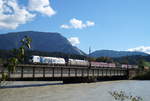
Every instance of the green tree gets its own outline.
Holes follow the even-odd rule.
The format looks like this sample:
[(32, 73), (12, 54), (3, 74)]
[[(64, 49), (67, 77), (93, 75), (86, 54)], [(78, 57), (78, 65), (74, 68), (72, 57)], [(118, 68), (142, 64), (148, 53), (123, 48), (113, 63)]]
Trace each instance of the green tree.
[(14, 73), (16, 69), (16, 67), (18, 64), (18, 59), (14, 57), (13, 57), (9, 59), (8, 58), (8, 63), (7, 67), (9, 72)]
[(1, 57), (0, 59), (0, 64), (4, 63), (3, 62), (3, 59)]
[(146, 62), (142, 59), (140, 59), (138, 63), (138, 67), (143, 70), (144, 68), (144, 62)]
[(31, 48), (31, 44), (32, 40), (30, 37), (26, 36), (24, 36), (24, 38), (20, 41), (21, 43), (21, 45), (18, 51), (18, 55), (17, 56), (20, 62), (24, 62), (25, 55), (25, 51), (26, 49), (30, 49)]
[(9, 74), (2, 73), (2, 79), (5, 79), (10, 73), (14, 73), (16, 69), (16, 65), (17, 66), (19, 62), (22, 63), (24, 62), (25, 53), (25, 49), (30, 48), (31, 48), (31, 45), (30, 45), (32, 41), (31, 38), (30, 38), (27, 36), (26, 36), (20, 41), (21, 43), (21, 45), (19, 49), (14, 49), (12, 50), (14, 54), (14, 56), (8, 59), (7, 63), (3, 65), (5, 66), (3, 67), (7, 67), (8, 73)]
[(128, 57), (124, 57), (121, 63), (124, 64), (129, 64), (129, 60)]
[(95, 61), (100, 62), (113, 62), (113, 59), (108, 57), (100, 57), (95, 59), (97, 60)]

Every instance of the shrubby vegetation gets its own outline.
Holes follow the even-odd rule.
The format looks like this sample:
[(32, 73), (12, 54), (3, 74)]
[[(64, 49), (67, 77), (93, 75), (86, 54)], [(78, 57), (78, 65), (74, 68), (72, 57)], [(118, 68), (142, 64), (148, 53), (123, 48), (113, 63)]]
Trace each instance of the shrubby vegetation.
[(125, 63), (126, 64), (130, 64), (135, 65), (139, 64), (140, 61), (150, 61), (150, 56), (144, 56), (136, 55), (134, 56), (128, 56), (116, 58), (113, 58), (114, 62), (119, 62), (117, 63), (124, 64)]
[(125, 100), (132, 101), (143, 101), (142, 97), (134, 96), (130, 94), (131, 95), (127, 95), (125, 91), (112, 91), (114, 92), (109, 92), (109, 94), (111, 94), (116, 101), (127, 101)]
[(150, 70), (148, 71), (142, 72), (138, 74), (138, 75), (133, 78), (133, 79), (138, 80), (150, 80)]
[(106, 62), (111, 63), (115, 61), (111, 58), (109, 57), (99, 57), (95, 59), (95, 61), (100, 62)]

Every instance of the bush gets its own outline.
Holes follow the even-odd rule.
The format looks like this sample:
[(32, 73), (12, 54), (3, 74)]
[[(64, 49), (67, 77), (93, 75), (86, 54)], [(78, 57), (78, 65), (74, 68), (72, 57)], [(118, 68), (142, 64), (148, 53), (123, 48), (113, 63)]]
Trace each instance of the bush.
[(149, 71), (145, 73), (142, 73), (134, 77), (133, 79), (140, 80), (150, 80), (150, 71)]

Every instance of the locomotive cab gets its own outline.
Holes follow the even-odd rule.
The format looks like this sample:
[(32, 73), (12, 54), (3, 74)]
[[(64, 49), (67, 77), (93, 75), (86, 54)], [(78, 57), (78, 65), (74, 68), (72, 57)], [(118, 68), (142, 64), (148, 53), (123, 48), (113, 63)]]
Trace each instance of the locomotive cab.
[(31, 63), (40, 63), (40, 56), (30, 56), (29, 61)]

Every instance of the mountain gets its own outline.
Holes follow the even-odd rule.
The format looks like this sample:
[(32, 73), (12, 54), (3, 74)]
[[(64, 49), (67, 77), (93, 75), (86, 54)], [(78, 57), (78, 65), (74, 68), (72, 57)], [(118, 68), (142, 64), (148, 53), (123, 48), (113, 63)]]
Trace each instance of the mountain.
[(99, 51), (95, 51), (90, 54), (89, 55), (93, 57), (100, 57), (104, 56), (109, 57), (117, 57), (128, 56), (139, 55), (144, 56), (148, 56), (148, 54), (141, 52), (135, 52), (125, 51), (121, 51), (107, 50), (97, 50)]
[(85, 53), (76, 47), (72, 46), (70, 42), (64, 37), (61, 34), (57, 33), (45, 32), (29, 31), (24, 31), (22, 32), (16, 32), (5, 34), (0, 34), (0, 49), (3, 50), (9, 50), (14, 48), (18, 48), (21, 45), (20, 40), (25, 36), (29, 36), (31, 39), (32, 37), (31, 50), (33, 50), (47, 52), (59, 52), (73, 54), (81, 55), (85, 55)]

